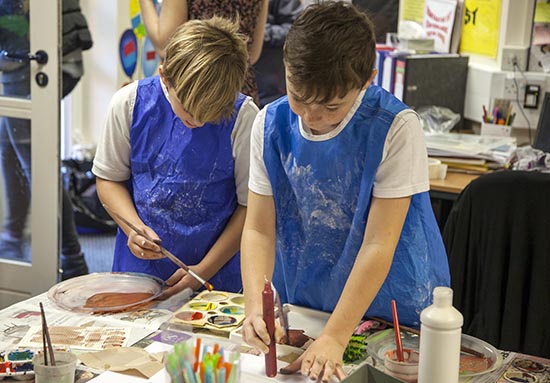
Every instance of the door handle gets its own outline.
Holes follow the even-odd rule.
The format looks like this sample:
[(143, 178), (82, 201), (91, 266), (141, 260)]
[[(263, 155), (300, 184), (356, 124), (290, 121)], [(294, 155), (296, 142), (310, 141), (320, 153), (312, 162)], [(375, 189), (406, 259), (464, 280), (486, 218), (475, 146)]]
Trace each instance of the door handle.
[(11, 53), (9, 52), (5, 53), (5, 56), (13, 60), (27, 61), (36, 60), (37, 63), (42, 65), (47, 63), (48, 61), (48, 53), (43, 50), (38, 50), (34, 55), (29, 52), (23, 53)]

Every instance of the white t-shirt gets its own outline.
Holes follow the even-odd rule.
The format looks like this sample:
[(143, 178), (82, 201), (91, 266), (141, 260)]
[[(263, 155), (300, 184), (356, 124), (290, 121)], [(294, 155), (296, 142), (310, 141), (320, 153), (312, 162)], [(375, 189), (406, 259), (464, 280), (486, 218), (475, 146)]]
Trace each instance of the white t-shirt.
[[(103, 129), (100, 134), (92, 171), (97, 176), (104, 179), (117, 182), (129, 180), (131, 174), (130, 165), (130, 130), (137, 91), (138, 82), (136, 81), (118, 90), (112, 98)], [(250, 97), (247, 97), (239, 110), (232, 133), (232, 152), (235, 163), (235, 178), (238, 204), (247, 206), (250, 149), (250, 131), (255, 117), (259, 110)], [(168, 100), (167, 90), (161, 81), (163, 91)]]
[[(422, 127), (417, 114), (412, 109), (407, 109), (397, 114), (388, 132), (384, 145), (382, 159), (375, 176), (373, 196), (380, 198), (399, 198), (409, 196), (429, 190), (428, 160)], [(251, 135), (251, 151), (249, 189), (254, 192), (261, 195), (272, 195), (272, 188), (263, 159), (264, 137), (264, 124), (267, 105), (258, 114), (254, 122)], [(363, 90), (346, 116), (334, 130), (322, 135), (315, 135), (299, 121), (301, 135), (306, 139), (313, 141), (325, 141), (337, 136), (346, 126), (358, 108), (364, 95)]]

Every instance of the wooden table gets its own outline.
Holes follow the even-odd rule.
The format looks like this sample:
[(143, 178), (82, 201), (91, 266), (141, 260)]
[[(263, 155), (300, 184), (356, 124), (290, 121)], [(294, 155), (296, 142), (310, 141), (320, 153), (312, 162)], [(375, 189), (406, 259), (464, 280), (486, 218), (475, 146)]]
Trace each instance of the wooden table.
[(457, 198), (456, 197), (470, 182), (479, 177), (479, 174), (472, 174), (452, 172), (447, 172), (446, 178), (442, 180), (436, 179), (430, 181), (430, 192), (453, 194), (454, 198), (448, 198), (453, 200)]

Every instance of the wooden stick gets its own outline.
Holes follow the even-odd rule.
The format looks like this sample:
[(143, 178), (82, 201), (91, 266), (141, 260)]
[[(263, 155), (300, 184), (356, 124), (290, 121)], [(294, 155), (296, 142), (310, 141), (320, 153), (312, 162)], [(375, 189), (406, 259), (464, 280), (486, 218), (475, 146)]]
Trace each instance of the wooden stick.
[(51, 365), (56, 367), (56, 363), (54, 353), (48, 328), (46, 320), (45, 314), (42, 303), (40, 302), (39, 304), (41, 312), (42, 320), (42, 329), (46, 339), (48, 351), (50, 357)]
[[(461, 351), (465, 353), (479, 357), (484, 358), (486, 357), (483, 353), (464, 346), (461, 346)], [(421, 334), (419, 330), (414, 328), (401, 325), (399, 325), (399, 329), (409, 332), (416, 335), (421, 336)], [(386, 325), (391, 326), (393, 327), (392, 323), (383, 319), (375, 317), (371, 317), (371, 320), (372, 319)]]

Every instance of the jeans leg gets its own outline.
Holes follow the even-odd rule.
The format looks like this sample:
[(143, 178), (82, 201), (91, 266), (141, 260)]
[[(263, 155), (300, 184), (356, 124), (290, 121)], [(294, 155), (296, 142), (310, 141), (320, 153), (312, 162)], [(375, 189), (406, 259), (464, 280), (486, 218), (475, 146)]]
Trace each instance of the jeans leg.
[(26, 175), (13, 144), (11, 137), (10, 130), (15, 129), (29, 122), (25, 120), (3, 117), (0, 122), (1, 123), (0, 132), (0, 165), (2, 169), (6, 201), (6, 216), (4, 224), (4, 231), (11, 236), (15, 238), (22, 238), (30, 205), (30, 186)]

